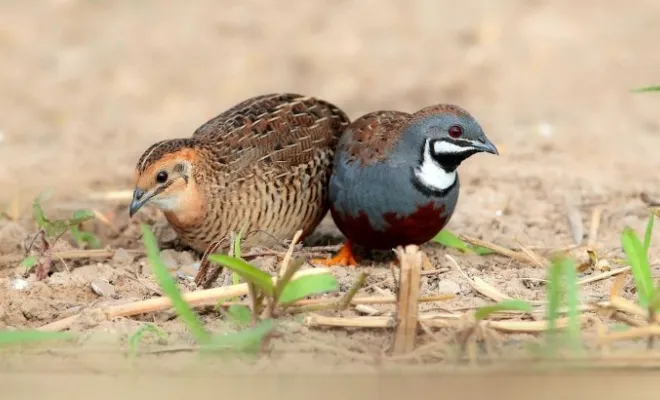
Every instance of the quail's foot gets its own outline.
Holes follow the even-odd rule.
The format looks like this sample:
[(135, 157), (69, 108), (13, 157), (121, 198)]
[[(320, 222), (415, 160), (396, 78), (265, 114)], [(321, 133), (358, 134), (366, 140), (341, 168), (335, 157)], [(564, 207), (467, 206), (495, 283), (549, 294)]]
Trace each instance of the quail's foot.
[(351, 242), (347, 240), (336, 255), (330, 258), (326, 259), (312, 259), (311, 262), (313, 264), (317, 264), (331, 266), (335, 266), (354, 267), (358, 265), (358, 263), (353, 253), (352, 246)]

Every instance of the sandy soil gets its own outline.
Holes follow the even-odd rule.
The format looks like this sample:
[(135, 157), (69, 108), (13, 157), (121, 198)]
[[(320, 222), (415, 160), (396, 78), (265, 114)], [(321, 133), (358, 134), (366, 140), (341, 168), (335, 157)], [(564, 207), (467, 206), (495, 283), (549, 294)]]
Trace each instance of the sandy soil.
[[(246, 97), (273, 91), (292, 91), (324, 97), (345, 109), (352, 118), (376, 109), (414, 110), (435, 102), (454, 102), (472, 111), (501, 150), (501, 157), (475, 156), (460, 168), (462, 188), (459, 205), (447, 229), (513, 248), (520, 243), (541, 253), (574, 244), (567, 209), (577, 210), (585, 229), (580, 240), (586, 243), (594, 209), (604, 210), (594, 247), (602, 258), (621, 257), (619, 235), (624, 225), (643, 231), (648, 212), (642, 194), (659, 198), (660, 95), (630, 93), (630, 88), (659, 83), (660, 54), (657, 50), (659, 2), (646, 0), (624, 3), (613, 1), (463, 1), (459, 6), (447, 0), (400, 2), (392, 0), (290, 2), (285, 5), (264, 1), (50, 1), (0, 2), (0, 205), (20, 204), (21, 218), (0, 220), (0, 327), (38, 327), (92, 307), (144, 299), (159, 293), (144, 258), (127, 252), (141, 249), (138, 221), (153, 222), (164, 249), (173, 238), (157, 212), (146, 212), (129, 222), (126, 201), (96, 200), (89, 196), (131, 188), (134, 163), (145, 148), (158, 139), (186, 136), (212, 116)], [(50, 187), (55, 195), (45, 206), (49, 215), (64, 215), (82, 207), (96, 209), (110, 217), (112, 228), (96, 221), (87, 227), (101, 236), (105, 248), (116, 253), (113, 257), (55, 263), (52, 275), (39, 283), (31, 275), (24, 290), (13, 289), (11, 283), (22, 274), (19, 262), (24, 241), (36, 231), (28, 208), (34, 195)], [(545, 270), (501, 256), (471, 257), (431, 244), (424, 247), (435, 268), (447, 271), (422, 278), (423, 294), (455, 293), (455, 299), (422, 307), (458, 313), (488, 303), (443, 256), (450, 253), (470, 277), (479, 277), (510, 297), (541, 301), (545, 295)], [(307, 328), (294, 318), (287, 322), (287, 335), (274, 341), (274, 356), (258, 365), (292, 365), (302, 372), (313, 363), (319, 368), (370, 366), (391, 340), (391, 331)], [(85, 335), (75, 346), (91, 350), (85, 357), (77, 349), (33, 353), (35, 364), (26, 355), (1, 362), (1, 370), (31, 370), (32, 364), (49, 365), (42, 359), (77, 360), (79, 369), (113, 370), (113, 357), (88, 355), (123, 345), (144, 322), (157, 322), (170, 337), (150, 342), (156, 348), (189, 345), (192, 339), (170, 311), (107, 321), (92, 314), (71, 327)], [(370, 273), (363, 295), (394, 293), (388, 265), (368, 261), (356, 270), (336, 269), (344, 291), (360, 271)], [(422, 343), (439, 342), (438, 350), (412, 361), (448, 364), (456, 344), (456, 329), (447, 327), (421, 339)], [(534, 335), (497, 335), (500, 352), (525, 352)], [(606, 300), (614, 277), (581, 286), (582, 301)], [(171, 268), (185, 274), (199, 256), (170, 249), (164, 254)], [(110, 281), (116, 294), (102, 298), (89, 288), (94, 278)], [(335, 244), (341, 239), (328, 218), (317, 234)], [(220, 315), (210, 312), (203, 315), (210, 330), (224, 330)], [(155, 357), (186, 365), (191, 357), (167, 353)], [(660, 246), (652, 245), (651, 255), (656, 273)], [(623, 289), (627, 298), (635, 296), (630, 276)], [(272, 256), (254, 260), (261, 266), (273, 265)], [(588, 258), (583, 247), (573, 252), (580, 262)], [(586, 278), (602, 272), (589, 267), (579, 277)], [(585, 333), (594, 337), (593, 325)]]

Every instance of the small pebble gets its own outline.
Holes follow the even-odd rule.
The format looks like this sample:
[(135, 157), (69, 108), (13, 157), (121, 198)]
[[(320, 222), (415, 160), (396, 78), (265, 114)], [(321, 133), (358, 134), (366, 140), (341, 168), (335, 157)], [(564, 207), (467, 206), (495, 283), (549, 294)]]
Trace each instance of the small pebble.
[(461, 292), (461, 288), (459, 284), (453, 280), (445, 279), (446, 280), (439, 281), (438, 284), (438, 291), (442, 294), (453, 294), (455, 295), (460, 293)]
[(114, 286), (105, 280), (99, 279), (93, 279), (90, 284), (92, 291), (98, 295), (104, 297), (110, 297), (114, 296), (116, 292)]
[(166, 267), (170, 272), (175, 272), (178, 268), (177, 255), (176, 251), (170, 249), (166, 249), (166, 250), (161, 251), (161, 257)]
[(12, 289), (19, 290), (23, 290), (27, 288), (28, 286), (28, 282), (24, 279), (19, 278), (11, 281), (11, 285)]

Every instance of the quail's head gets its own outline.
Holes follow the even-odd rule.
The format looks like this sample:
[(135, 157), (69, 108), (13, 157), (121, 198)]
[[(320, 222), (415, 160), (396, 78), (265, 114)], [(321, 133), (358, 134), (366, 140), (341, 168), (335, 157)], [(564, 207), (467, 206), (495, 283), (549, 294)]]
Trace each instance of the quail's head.
[(452, 105), (436, 105), (422, 109), (414, 114), (403, 135), (405, 147), (417, 149), (422, 152), (422, 156), (426, 153), (447, 171), (455, 170), (460, 163), (476, 153), (485, 152), (498, 155), (498, 150), (485, 134), (481, 126), (475, 118), (460, 107)]
[(186, 139), (175, 139), (162, 141), (150, 146), (141, 156), (136, 166), (134, 191), (133, 198), (129, 207), (129, 213), (131, 217), (145, 205), (151, 204), (175, 216), (182, 216), (198, 211), (201, 205), (198, 187), (193, 173), (196, 167), (197, 155), (195, 149), (189, 146)]

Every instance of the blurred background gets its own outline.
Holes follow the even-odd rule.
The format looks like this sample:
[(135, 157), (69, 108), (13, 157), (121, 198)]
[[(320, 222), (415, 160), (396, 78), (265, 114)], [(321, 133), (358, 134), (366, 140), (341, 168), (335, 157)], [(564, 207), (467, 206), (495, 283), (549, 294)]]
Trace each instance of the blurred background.
[(153, 142), (166, 138), (190, 136), (197, 127), (221, 111), (248, 97), (275, 91), (297, 92), (321, 97), (345, 109), (352, 119), (376, 109), (397, 109), (412, 112), (431, 103), (454, 102), (466, 108), (478, 118), (491, 138), (502, 149), (502, 157), (481, 157), (463, 168), (466, 177), (502, 180), (535, 177), (561, 187), (566, 177), (608, 190), (635, 189), (659, 183), (660, 95), (630, 93), (631, 88), (660, 83), (660, 54), (658, 50), (660, 2), (652, 0), (618, 1), (466, 0), (459, 2), (444, 0), (318, 0), (312, 1), (140, 0), (2, 0), (0, 8), (0, 203), (22, 192), (28, 202), (31, 194), (50, 186), (61, 196), (77, 196), (81, 191), (131, 189), (133, 168), (139, 155)]

